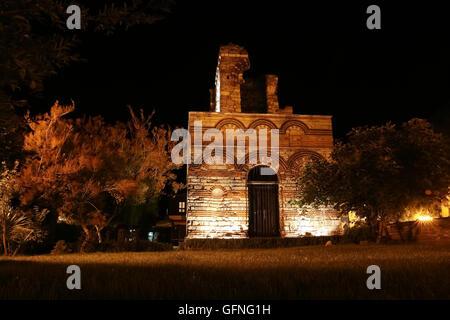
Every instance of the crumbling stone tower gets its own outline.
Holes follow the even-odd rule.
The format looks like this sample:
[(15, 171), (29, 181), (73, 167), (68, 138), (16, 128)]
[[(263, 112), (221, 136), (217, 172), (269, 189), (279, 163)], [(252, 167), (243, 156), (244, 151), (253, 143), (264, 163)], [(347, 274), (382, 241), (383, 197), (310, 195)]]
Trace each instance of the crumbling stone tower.
[(250, 65), (247, 52), (241, 47), (236, 45), (230, 44), (230, 45), (220, 47), (218, 63), (216, 71), (216, 76), (214, 93), (215, 97), (211, 104), (212, 109), (211, 111), (232, 113), (233, 112), (241, 112), (241, 92), (240, 88), (242, 83), (244, 83), (243, 77), (243, 73), (249, 69)]
[[(267, 75), (256, 77), (248, 77), (244, 74), (250, 67), (247, 50), (231, 43), (220, 47), (215, 80), (215, 88), (210, 90), (210, 112), (190, 112), (188, 125), (191, 136), (194, 136), (194, 121), (201, 121), (203, 131), (213, 128), (222, 132), (224, 138), (226, 129), (240, 129), (244, 132), (253, 129), (258, 132), (262, 129), (279, 131), (279, 170), (269, 178), (261, 176), (261, 168), (271, 166), (259, 157), (257, 163), (249, 163), (250, 156), (248, 148), (244, 159), (226, 159), (221, 163), (210, 164), (195, 162), (187, 166), (187, 238), (236, 238), (259, 237), (298, 237), (306, 235), (329, 235), (341, 232), (340, 221), (333, 209), (329, 208), (311, 209), (294, 207), (290, 200), (294, 199), (297, 191), (297, 180), (302, 169), (303, 164), (311, 158), (323, 158), (328, 156), (332, 149), (333, 142), (331, 116), (303, 115), (293, 114), (293, 107), (280, 108), (277, 93), (278, 79), (276, 75)], [(199, 147), (204, 149), (210, 142), (191, 139), (192, 149)]]
[[(250, 64), (247, 51), (242, 47), (232, 44), (220, 47), (218, 62), (216, 70), (215, 87), (211, 92), (210, 111), (214, 112), (231, 113), (236, 113), (248, 111), (252, 108), (251, 104), (258, 103), (258, 107), (253, 109), (263, 108), (268, 113), (280, 113), (277, 93), (278, 77), (275, 75), (267, 75), (262, 79), (244, 79), (243, 73), (250, 69)], [(240, 98), (244, 95), (251, 95), (247, 103)], [(284, 112), (293, 112), (289, 106)]]

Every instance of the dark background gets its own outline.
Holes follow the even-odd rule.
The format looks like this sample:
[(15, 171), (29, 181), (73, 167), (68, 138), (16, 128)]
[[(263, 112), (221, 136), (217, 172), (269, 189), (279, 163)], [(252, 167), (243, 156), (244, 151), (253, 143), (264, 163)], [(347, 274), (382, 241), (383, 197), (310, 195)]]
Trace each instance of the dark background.
[[(79, 114), (102, 115), (109, 121), (124, 120), (128, 117), (127, 103), (149, 113), (155, 108), (155, 123), (187, 127), (187, 111), (209, 111), (209, 88), (213, 87), (219, 45), (231, 42), (244, 46), (249, 52), (252, 74), (274, 73), (279, 76), (279, 98), (281, 106), (294, 105), (294, 113), (307, 114), (333, 114), (334, 131), (336, 138), (341, 138), (354, 126), (382, 124), (388, 121), (398, 123), (414, 117), (428, 118), (440, 129), (448, 129), (450, 117), (450, 22), (448, 9), (438, 2), (415, 3), (410, 1), (370, 2), (340, 1), (315, 1), (308, 4), (301, 1), (284, 2), (240, 1), (177, 1), (170, 16), (162, 22), (152, 25), (135, 27), (131, 30), (108, 37), (99, 34), (83, 36), (82, 54), (88, 61), (66, 69), (47, 83), (45, 92), (37, 110), (45, 112), (56, 99), (66, 103), (74, 100)], [(381, 30), (366, 29), (367, 8), (372, 3), (381, 7)]]

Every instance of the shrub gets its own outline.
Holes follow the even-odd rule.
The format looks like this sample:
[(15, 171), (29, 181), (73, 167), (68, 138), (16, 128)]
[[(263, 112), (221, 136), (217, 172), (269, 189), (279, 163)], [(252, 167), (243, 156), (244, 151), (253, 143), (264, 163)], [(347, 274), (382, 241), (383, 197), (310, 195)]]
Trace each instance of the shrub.
[(71, 253), (72, 251), (72, 250), (65, 240), (58, 240), (53, 249), (50, 253), (50, 254), (55, 255)]
[(347, 243), (358, 243), (361, 241), (375, 241), (376, 239), (376, 234), (372, 228), (370, 226), (366, 225), (361, 225), (363, 226), (359, 226), (347, 229), (344, 233), (343, 237), (342, 238), (342, 242)]

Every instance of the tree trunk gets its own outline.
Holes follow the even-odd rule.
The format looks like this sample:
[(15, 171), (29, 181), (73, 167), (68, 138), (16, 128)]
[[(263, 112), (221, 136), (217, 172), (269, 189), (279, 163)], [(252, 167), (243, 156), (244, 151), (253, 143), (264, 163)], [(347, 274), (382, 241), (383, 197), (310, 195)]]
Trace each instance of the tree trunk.
[(3, 239), (4, 255), (7, 256), (8, 254), (7, 246), (6, 235), (6, 226), (4, 223), (3, 228)]
[(96, 228), (98, 240), (99, 245), (100, 244), (102, 243), (102, 239), (101, 232), (102, 228), (101, 230), (97, 225)]
[(82, 224), (82, 228), (85, 234), (85, 239), (84, 239), (82, 244), (80, 248), (80, 253), (85, 253), (85, 248), (87, 244), (90, 239), (90, 233), (88, 227), (86, 225)]
[(380, 221), (379, 224), (378, 230), (376, 243), (378, 244), (381, 243), (382, 238), (384, 229), (384, 225), (383, 221)]
[(31, 235), (32, 235), (33, 231), (31, 231), (25, 238), (22, 242), (20, 242), (12, 255), (12, 256), (16, 256), (16, 255), (20, 249), (23, 243), (24, 243), (28, 240)]

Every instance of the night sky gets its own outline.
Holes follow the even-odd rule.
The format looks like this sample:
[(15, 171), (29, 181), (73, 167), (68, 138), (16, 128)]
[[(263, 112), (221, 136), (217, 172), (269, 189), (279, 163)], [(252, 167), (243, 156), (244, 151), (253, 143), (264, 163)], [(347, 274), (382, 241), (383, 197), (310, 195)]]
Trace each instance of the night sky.
[[(281, 2), (183, 1), (176, 4), (171, 15), (164, 21), (153, 25), (137, 27), (110, 37), (99, 35), (84, 36), (81, 52), (88, 62), (69, 67), (47, 82), (44, 98), (36, 110), (46, 110), (57, 99), (63, 102), (74, 100), (79, 114), (102, 115), (109, 121), (128, 119), (127, 103), (150, 113), (155, 108), (155, 122), (187, 127), (187, 111), (209, 111), (209, 89), (213, 87), (219, 46), (231, 42), (244, 46), (248, 50), (251, 64), (250, 73), (255, 75), (271, 73), (279, 75), (279, 106), (293, 105), (295, 114), (333, 114), (334, 135), (340, 139), (354, 126), (382, 124), (390, 120), (396, 123), (415, 117), (428, 118), (442, 125), (450, 116), (450, 25), (446, 8), (427, 2), (415, 4), (409, 1), (396, 1), (395, 5), (377, 1), (365, 2), (343, 1), (303, 3), (303, 1)], [(381, 7), (382, 30), (368, 30), (366, 26), (366, 7), (374, 3)]]

